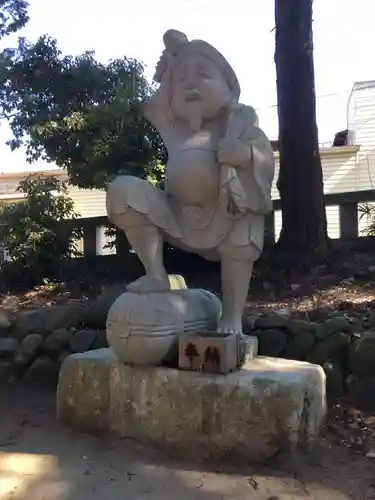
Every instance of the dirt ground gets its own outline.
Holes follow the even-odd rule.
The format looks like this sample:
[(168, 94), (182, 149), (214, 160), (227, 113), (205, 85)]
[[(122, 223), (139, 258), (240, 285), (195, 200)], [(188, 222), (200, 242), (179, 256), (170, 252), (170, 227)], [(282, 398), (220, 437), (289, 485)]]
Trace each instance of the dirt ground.
[(267, 467), (229, 464), (196, 464), (172, 461), (159, 450), (152, 449), (134, 441), (91, 437), (77, 434), (61, 426), (55, 419), (54, 406), (54, 391), (23, 387), (0, 388), (0, 500), (105, 500), (109, 499), (196, 500), (226, 499), (241, 500), (375, 500), (375, 459), (367, 458), (362, 453), (338, 444), (337, 440), (324, 437), (314, 455), (295, 457), (280, 455), (272, 460)]

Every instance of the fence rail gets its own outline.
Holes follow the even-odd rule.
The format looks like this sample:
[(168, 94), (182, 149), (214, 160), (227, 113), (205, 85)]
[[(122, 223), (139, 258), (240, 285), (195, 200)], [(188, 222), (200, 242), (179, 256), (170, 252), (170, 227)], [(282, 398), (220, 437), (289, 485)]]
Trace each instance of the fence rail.
[[(359, 237), (359, 227), (358, 206), (367, 202), (375, 202), (375, 190), (367, 190), (363, 191), (330, 194), (326, 194), (324, 198), (326, 206), (339, 206), (339, 215), (340, 239), (354, 239)], [(97, 228), (105, 226), (108, 222), (107, 216), (95, 217), (75, 220), (75, 225), (82, 227), (83, 231), (83, 250), (84, 256), (91, 256), (98, 255), (98, 232)], [(266, 217), (267, 240), (268, 243), (275, 241), (275, 211), (280, 210), (280, 200), (273, 200), (274, 211)], [(115, 243), (117, 255), (125, 254), (129, 253), (130, 248), (122, 231), (117, 230)]]

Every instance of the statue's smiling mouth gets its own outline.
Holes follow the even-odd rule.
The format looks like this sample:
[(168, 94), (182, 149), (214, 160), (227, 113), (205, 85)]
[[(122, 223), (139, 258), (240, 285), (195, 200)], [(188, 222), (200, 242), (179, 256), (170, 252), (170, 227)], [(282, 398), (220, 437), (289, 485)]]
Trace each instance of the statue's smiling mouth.
[(198, 91), (194, 90), (193, 90), (186, 93), (185, 100), (187, 102), (191, 102), (200, 101), (202, 100), (201, 96)]

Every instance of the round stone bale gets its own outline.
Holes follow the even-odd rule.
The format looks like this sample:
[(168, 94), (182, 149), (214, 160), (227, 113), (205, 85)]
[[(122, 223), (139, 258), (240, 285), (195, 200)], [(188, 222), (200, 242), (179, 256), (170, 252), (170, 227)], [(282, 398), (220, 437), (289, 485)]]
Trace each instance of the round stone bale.
[(208, 291), (199, 289), (183, 289), (160, 293), (125, 293), (118, 297), (110, 309), (107, 318), (106, 332), (108, 343), (119, 359), (126, 364), (158, 366), (167, 360), (176, 356), (178, 351), (178, 335), (187, 332), (214, 331), (217, 327), (221, 312), (221, 302), (214, 294)]

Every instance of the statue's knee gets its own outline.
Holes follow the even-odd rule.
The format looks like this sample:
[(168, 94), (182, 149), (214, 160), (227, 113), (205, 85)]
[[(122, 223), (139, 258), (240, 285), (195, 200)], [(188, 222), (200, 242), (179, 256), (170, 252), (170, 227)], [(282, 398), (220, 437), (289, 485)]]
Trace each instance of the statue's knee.
[(232, 258), (232, 259), (246, 262), (254, 262), (260, 258), (261, 252), (258, 248), (253, 245), (243, 246), (236, 246), (230, 243), (223, 243), (219, 248), (219, 252), (222, 258)]

